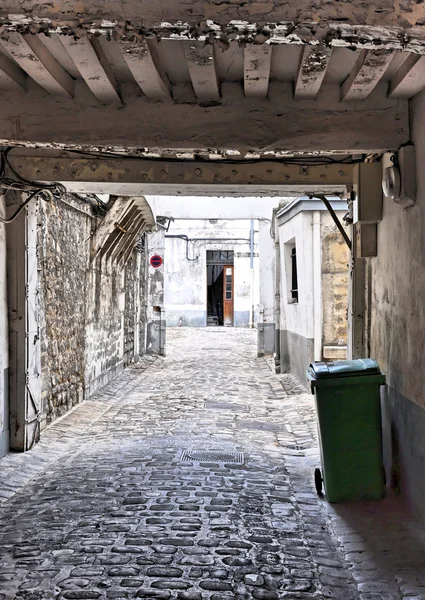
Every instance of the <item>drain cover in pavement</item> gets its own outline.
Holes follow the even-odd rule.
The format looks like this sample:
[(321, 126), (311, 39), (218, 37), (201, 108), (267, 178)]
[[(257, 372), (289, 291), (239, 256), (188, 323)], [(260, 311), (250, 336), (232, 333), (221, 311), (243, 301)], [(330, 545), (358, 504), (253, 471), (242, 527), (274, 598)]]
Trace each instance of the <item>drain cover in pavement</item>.
[(238, 412), (249, 412), (248, 406), (244, 404), (228, 403), (213, 402), (205, 401), (205, 409), (222, 410), (228, 410)]
[(195, 461), (200, 462), (217, 462), (242, 465), (244, 462), (244, 454), (241, 452), (224, 451), (212, 450), (183, 450), (180, 461), (191, 462)]

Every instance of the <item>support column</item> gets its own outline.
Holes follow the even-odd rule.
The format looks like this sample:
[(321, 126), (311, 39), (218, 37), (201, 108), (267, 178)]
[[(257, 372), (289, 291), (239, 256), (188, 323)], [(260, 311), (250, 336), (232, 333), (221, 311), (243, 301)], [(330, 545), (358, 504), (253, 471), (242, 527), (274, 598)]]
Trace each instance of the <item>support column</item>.
[(347, 357), (349, 359), (361, 358), (366, 356), (365, 339), (365, 324), (366, 292), (366, 259), (362, 258), (356, 258), (357, 254), (357, 245), (358, 241), (355, 230), (356, 225), (353, 225), (352, 245), (352, 249), (349, 278), (349, 295), (348, 318)]
[(313, 325), (314, 351), (314, 361), (322, 361), (322, 287), (321, 283), (322, 277), (321, 270), (322, 254), (321, 231), (321, 215), (320, 211), (314, 211), (312, 216), (313, 222), (313, 242), (312, 246), (313, 252)]
[(275, 301), (274, 305), (275, 317), (275, 368), (277, 373), (281, 373), (281, 314), (281, 258), (280, 254), (279, 231), (275, 217), (273, 217), (272, 225), (274, 233), (274, 248), (275, 258), (274, 279)]
[(275, 292), (274, 285), (275, 253), (274, 240), (271, 233), (271, 224), (269, 219), (258, 220), (259, 226), (259, 268), (260, 290), (260, 306), (258, 326), (258, 355), (273, 354), (275, 350)]
[[(0, 257), (0, 458), (6, 454), (9, 450), (9, 373), (9, 350), (8, 327), (7, 292), (6, 265), (6, 226), (0, 223), (0, 246), (1, 252)], [(5, 197), (0, 195), (0, 213), (1, 217), (5, 218)]]
[(146, 349), (148, 353), (153, 354), (165, 355), (166, 331), (166, 320), (164, 302), (164, 264), (157, 268), (153, 267), (150, 263), (151, 258), (155, 255), (159, 255), (164, 260), (165, 241), (163, 228), (160, 228), (155, 232), (148, 234), (147, 238), (148, 282), (147, 315)]
[[(10, 362), (9, 380), (10, 400), (10, 448), (17, 451), (25, 451), (30, 449), (39, 441), (41, 416), (41, 362), (39, 320), (38, 275), (36, 249), (37, 245), (37, 201), (33, 200), (6, 229), (7, 254), (8, 303)], [(7, 211), (10, 215), (23, 203), (18, 193), (9, 195), (7, 203)]]

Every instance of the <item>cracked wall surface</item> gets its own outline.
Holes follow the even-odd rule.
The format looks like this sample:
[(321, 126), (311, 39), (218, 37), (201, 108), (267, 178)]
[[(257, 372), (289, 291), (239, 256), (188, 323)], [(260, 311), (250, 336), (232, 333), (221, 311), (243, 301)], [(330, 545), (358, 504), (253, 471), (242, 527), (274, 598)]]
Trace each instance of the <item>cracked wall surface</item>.
[(67, 0), (47, 2), (34, 0), (4, 0), (1, 14), (17, 13), (60, 20), (79, 19), (83, 21), (87, 19), (113, 19), (123, 21), (142, 20), (148, 27), (163, 21), (189, 21), (212, 19), (222, 23), (233, 19), (253, 21), (293, 21), (297, 23), (312, 21), (322, 24), (333, 22), (398, 27), (409, 28), (423, 25), (424, 19), (423, 2), (414, 0), (385, 0), (370, 2), (355, 0), (348, 2), (330, 2), (326, 0), (270, 1), (214, 0), (198, 1), (176, 0), (172, 1), (164, 0), (120, 0), (107, 0), (103, 2), (87, 0)]

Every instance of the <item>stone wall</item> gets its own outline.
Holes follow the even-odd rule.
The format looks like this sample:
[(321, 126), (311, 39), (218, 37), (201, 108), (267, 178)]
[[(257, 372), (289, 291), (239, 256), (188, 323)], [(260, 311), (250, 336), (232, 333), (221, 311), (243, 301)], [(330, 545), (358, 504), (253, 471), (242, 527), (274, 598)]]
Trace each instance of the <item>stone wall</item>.
[[(378, 224), (378, 257), (369, 259), (372, 271), (371, 282), (371, 294), (372, 302), (370, 339), (372, 358), (377, 359), (386, 376), (387, 385), (382, 388), (382, 400), (384, 412), (384, 443), (387, 479), (396, 491), (400, 491), (425, 518), (423, 469), (425, 462), (425, 399), (423, 369), (423, 351), (425, 336), (425, 305), (424, 301), (425, 279), (425, 239), (424, 235), (425, 211), (425, 173), (423, 167), (423, 159), (425, 155), (425, 94), (423, 93), (412, 102), (412, 130), (416, 153), (416, 177), (417, 184), (416, 205), (406, 209), (384, 196), (382, 221)], [(388, 155), (384, 161), (383, 167), (390, 166)]]
[[(326, 358), (345, 358), (347, 342), (347, 319), (348, 297), (348, 270), (349, 254), (348, 247), (334, 224), (322, 224), (322, 304), (323, 308), (322, 321), (322, 344)], [(337, 354), (338, 349), (343, 354)]]
[(40, 313), (42, 365), (42, 408), (45, 419), (49, 422), (64, 414), (83, 399), (85, 386), (85, 342), (87, 279), (89, 264), (89, 241), (93, 217), (89, 206), (77, 203), (68, 197), (69, 206), (61, 202), (39, 202), (37, 245), (37, 258), (40, 280)]
[(91, 234), (101, 221), (101, 217), (95, 215), (91, 205), (70, 196), (64, 201), (40, 202), (38, 217), (38, 238), (37, 259), (40, 278), (40, 332), (42, 348), (42, 375), (43, 423), (49, 423), (69, 410), (113, 378), (128, 364), (135, 361), (145, 351), (146, 287), (146, 256), (143, 250), (134, 251), (130, 259), (124, 267), (100, 259), (90, 260)]

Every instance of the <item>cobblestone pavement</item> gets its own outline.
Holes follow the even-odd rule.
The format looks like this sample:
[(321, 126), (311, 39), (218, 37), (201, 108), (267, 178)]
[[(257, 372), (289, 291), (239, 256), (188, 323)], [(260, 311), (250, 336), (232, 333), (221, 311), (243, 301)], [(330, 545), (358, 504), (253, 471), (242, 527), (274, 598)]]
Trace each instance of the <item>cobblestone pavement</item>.
[[(27, 455), (10, 455), (0, 462), (0, 583), (0, 600), (64, 600), (149, 598), (198, 600), (207, 599), (305, 600), (327, 598), (346, 600), (425, 600), (425, 545), (422, 530), (395, 497), (381, 502), (331, 506), (315, 494), (311, 475), (318, 458), (312, 397), (288, 375), (275, 376), (267, 360), (255, 358), (255, 331), (235, 329), (168, 329), (168, 358), (153, 360), (148, 358), (45, 432), (41, 443)], [(212, 451), (215, 455), (203, 462), (180, 460), (184, 451)], [(244, 452), (243, 465), (217, 460), (232, 452)]]

